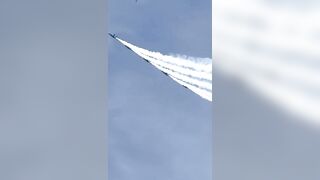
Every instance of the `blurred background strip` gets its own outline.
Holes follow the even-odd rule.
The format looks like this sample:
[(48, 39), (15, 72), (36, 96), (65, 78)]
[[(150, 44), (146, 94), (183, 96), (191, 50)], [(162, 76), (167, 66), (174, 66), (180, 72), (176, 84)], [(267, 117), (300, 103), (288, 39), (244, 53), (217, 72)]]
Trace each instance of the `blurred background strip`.
[(299, 0), (288, 1), (284, 0), (275, 1), (271, 0), (214, 0), (213, 5), (213, 53), (214, 65), (213, 82), (214, 96), (217, 100), (214, 104), (214, 140), (215, 148), (214, 152), (215, 174), (216, 179), (243, 179), (252, 180), (257, 179), (261, 180), (266, 179), (320, 179), (320, 159), (318, 155), (320, 148), (319, 134), (320, 116), (320, 29), (319, 14), (320, 2), (309, 0), (305, 1)]
[(106, 4), (105, 0), (93, 0), (89, 1), (79, 0), (54, 0), (42, 1), (38, 0), (22, 1), (1, 0), (0, 5), (0, 180), (69, 180), (73, 179), (80, 180), (106, 180), (107, 132), (107, 101), (106, 96), (107, 86), (107, 51), (106, 34), (107, 30), (106, 23), (107, 19)]

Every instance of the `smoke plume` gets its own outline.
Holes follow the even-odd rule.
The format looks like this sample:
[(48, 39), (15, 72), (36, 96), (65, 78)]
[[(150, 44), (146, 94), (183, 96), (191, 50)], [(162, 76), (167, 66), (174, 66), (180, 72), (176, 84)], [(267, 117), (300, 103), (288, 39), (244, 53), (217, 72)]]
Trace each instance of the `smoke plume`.
[(199, 95), (201, 97), (209, 101), (212, 101), (212, 59), (208, 58), (197, 58), (179, 55), (164, 55), (158, 52), (154, 52), (138, 47), (127, 42), (117, 37), (113, 37), (129, 49), (136, 53), (136, 54), (149, 63), (178, 83), (184, 87)]
[(216, 2), (213, 8), (213, 45), (215, 61), (215, 67), (226, 75), (233, 76), (248, 87), (253, 89), (258, 94), (268, 102), (273, 104), (280, 109), (287, 111), (291, 115), (299, 117), (301, 119), (320, 125), (320, 47), (320, 25), (319, 20), (320, 14), (317, 8), (319, 4), (308, 5), (308, 3), (299, 4), (298, 1), (292, 1), (277, 3), (279, 1), (245, 0), (230, 0)]

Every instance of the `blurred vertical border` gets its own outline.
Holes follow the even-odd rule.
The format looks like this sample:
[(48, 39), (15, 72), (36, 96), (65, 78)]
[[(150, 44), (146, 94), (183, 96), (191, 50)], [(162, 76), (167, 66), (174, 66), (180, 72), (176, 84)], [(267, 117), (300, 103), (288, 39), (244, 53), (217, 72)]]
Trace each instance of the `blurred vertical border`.
[(0, 5), (0, 113), (0, 179), (7, 180), (69, 180), (73, 179), (82, 180), (94, 179), (99, 180), (105, 180), (107, 167), (107, 87), (107, 45), (106, 41), (107, 27), (107, 0), (52, 0), (42, 1), (38, 0), (22, 1), (1, 0)]

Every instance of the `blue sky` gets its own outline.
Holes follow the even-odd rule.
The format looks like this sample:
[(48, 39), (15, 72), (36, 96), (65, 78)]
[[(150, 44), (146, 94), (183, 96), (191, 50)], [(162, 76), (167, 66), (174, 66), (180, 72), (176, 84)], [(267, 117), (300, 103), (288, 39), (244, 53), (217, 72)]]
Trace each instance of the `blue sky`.
[[(196, 179), (207, 180), (212, 179), (212, 110), (211, 103), (201, 98), (182, 87), (143, 61), (137, 56), (112, 39), (108, 39), (109, 48), (108, 69), (108, 108), (109, 116), (108, 120), (109, 140), (109, 157), (108, 168), (110, 180), (141, 180), (158, 179), (187, 180)], [(131, 43), (150, 50), (159, 51), (166, 54), (181, 54), (199, 57), (211, 57), (211, 0), (196, 1), (190, 0), (162, 1), (140, 0), (136, 3), (132, 0), (121, 1), (117, 0), (109, 0), (108, 11), (108, 28), (110, 32), (115, 33), (121, 38)]]

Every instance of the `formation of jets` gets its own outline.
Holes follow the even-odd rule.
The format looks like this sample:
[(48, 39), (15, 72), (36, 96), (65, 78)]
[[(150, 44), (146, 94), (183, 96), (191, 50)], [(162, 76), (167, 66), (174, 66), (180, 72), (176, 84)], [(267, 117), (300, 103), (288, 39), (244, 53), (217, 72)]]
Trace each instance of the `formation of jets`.
[[(111, 37), (117, 40), (119, 40), (117, 38), (118, 36), (116, 34), (108, 33)], [(171, 76), (169, 74), (165, 72), (160, 70), (163, 74), (169, 77)], [(150, 61), (144, 58), (142, 58), (143, 60), (150, 64)], [(133, 50), (129, 47), (125, 45), (124, 45), (126, 48), (132, 51)], [(189, 88), (183, 85), (182, 85), (184, 88), (189, 89)]]

